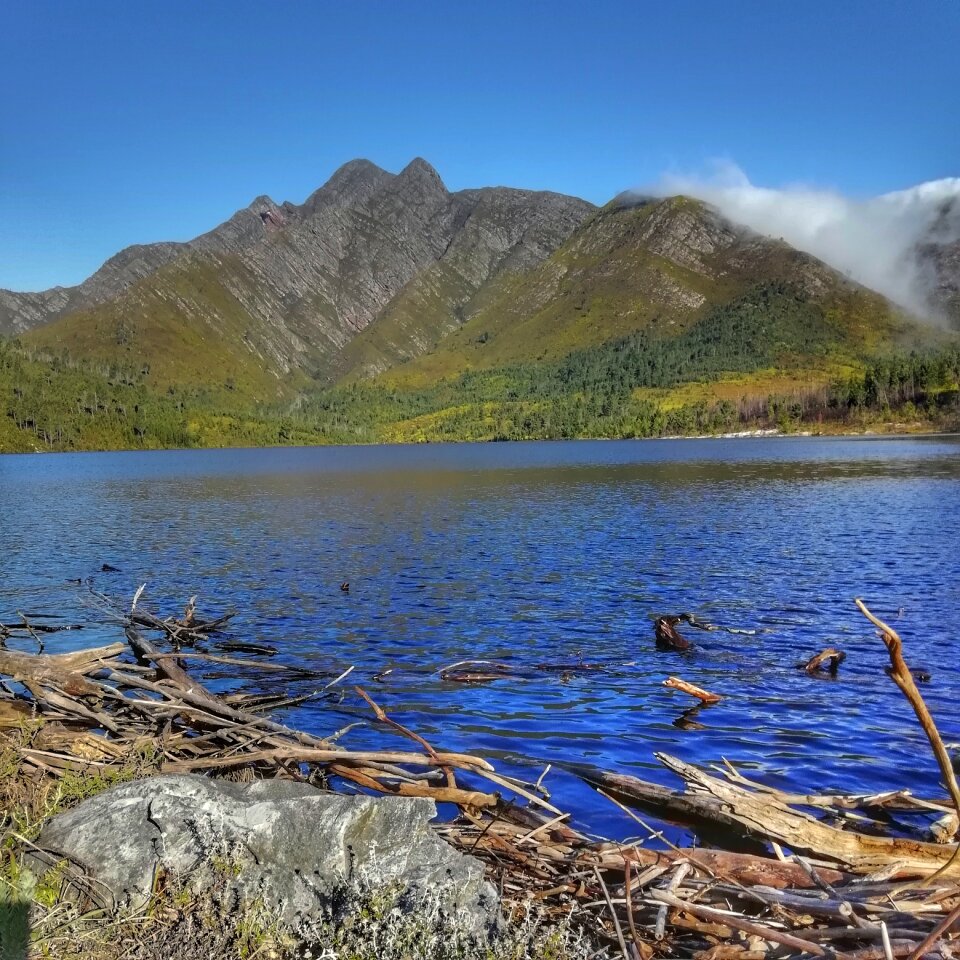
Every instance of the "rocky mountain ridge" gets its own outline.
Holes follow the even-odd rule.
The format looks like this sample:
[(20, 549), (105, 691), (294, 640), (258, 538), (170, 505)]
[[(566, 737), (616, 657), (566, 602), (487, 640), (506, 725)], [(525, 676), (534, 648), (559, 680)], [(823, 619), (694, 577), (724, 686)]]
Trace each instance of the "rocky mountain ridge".
[(42, 326), (37, 341), (52, 348), (59, 344), (81, 355), (123, 354), (122, 348), (181, 340), (186, 348), (198, 330), (203, 341), (220, 341), (235, 361), (254, 362), (279, 378), (298, 368), (323, 376), (334, 369), (341, 350), (401, 294), (411, 303), (432, 300), (446, 316), (456, 316), (486, 283), (502, 271), (528, 269), (550, 254), (594, 209), (587, 202), (554, 194), (497, 187), (449, 193), (435, 169), (419, 158), (394, 175), (363, 159), (346, 164), (300, 206), (260, 197), (215, 229), (185, 244), (155, 244), (123, 250), (81, 285), (33, 294), (0, 293), (0, 331), (13, 334)]
[[(152, 386), (229, 391), (253, 401), (283, 400), (333, 384), (379, 379), (394, 386), (420, 388), (474, 371), (558, 361), (574, 353), (639, 334), (664, 343), (707, 321), (725, 339), (716, 314), (734, 303), (738, 324), (749, 310), (770, 362), (822, 378), (915, 336), (901, 311), (807, 253), (728, 221), (714, 206), (686, 197), (655, 198), (623, 193), (602, 208), (558, 194), (495, 187), (449, 192), (432, 166), (418, 157), (395, 175), (366, 160), (350, 161), (300, 205), (260, 196), (215, 229), (191, 241), (137, 246), (120, 252), (80, 286), (31, 294), (0, 293), (0, 329), (20, 334), (28, 347), (137, 372)], [(940, 235), (930, 237), (930, 259), (945, 255), (943, 296), (950, 301), (949, 248)], [(763, 314), (776, 301), (780, 315), (764, 325)], [(951, 211), (944, 211), (945, 231), (952, 230)], [(799, 317), (819, 318), (810, 330)]]

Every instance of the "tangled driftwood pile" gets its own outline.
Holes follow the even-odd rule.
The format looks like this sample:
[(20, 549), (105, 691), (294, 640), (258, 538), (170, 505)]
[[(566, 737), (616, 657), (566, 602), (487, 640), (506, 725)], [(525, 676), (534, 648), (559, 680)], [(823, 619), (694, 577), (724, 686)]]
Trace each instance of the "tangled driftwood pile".
[[(266, 710), (298, 699), (213, 693), (185, 669), (191, 661), (279, 671), (289, 667), (183, 650), (184, 643), (221, 627), (225, 620), (199, 621), (191, 604), (183, 618), (162, 620), (136, 607), (113, 612), (126, 637), (122, 643), (64, 654), (28, 653), (8, 648), (14, 638), (42, 640), (27, 618), (6, 628), (0, 649), (0, 732), (19, 737), (20, 778), (59, 778), (71, 771), (105, 771), (138, 759), (143, 772), (205, 772), (211, 775), (302, 778), (333, 789), (430, 798), (456, 808), (456, 815), (436, 828), (452, 845), (484, 860), (508, 910), (524, 913), (534, 905), (548, 915), (570, 915), (594, 932), (608, 955), (647, 959), (657, 955), (752, 960), (797, 955), (856, 958), (959, 956), (954, 927), (960, 920), (959, 791), (945, 749), (902, 655), (898, 634), (862, 608), (879, 629), (891, 655), (891, 676), (911, 702), (937, 756), (950, 797), (925, 801), (905, 791), (872, 796), (791, 795), (751, 782), (729, 766), (714, 776), (667, 755), (656, 755), (684, 784), (679, 790), (593, 769), (569, 768), (637, 821), (648, 837), (630, 844), (599, 841), (570, 825), (570, 816), (552, 803), (542, 780), (526, 783), (500, 773), (482, 757), (438, 748), (391, 718), (364, 690), (354, 688), (383, 729), (412, 741), (413, 749), (349, 750), (337, 743), (344, 730), (319, 738), (269, 720)], [(691, 828), (706, 846), (677, 849), (636, 811)], [(452, 680), (501, 675), (496, 665), (472, 662), (449, 668)], [(314, 697), (341, 690), (346, 674), (329, 681)], [(156, 633), (175, 647), (163, 652), (143, 635)], [(658, 633), (671, 640), (677, 621), (658, 625)]]

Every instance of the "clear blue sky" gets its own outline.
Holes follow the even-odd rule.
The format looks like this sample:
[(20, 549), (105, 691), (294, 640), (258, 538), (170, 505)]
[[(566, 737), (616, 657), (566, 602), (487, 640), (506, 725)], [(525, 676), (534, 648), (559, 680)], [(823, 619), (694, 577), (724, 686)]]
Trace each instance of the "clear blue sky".
[(960, 172), (960, 0), (735, 0), (480, 2), (220, 0), (7, 0), (0, 18), (0, 288), (31, 289), (78, 282), (118, 249), (133, 242), (188, 238), (215, 225), (259, 194), (300, 202), (342, 163), (360, 155), (394, 171), (418, 154), (430, 160), (451, 189), (496, 184), (558, 190), (602, 203), (624, 188), (652, 183), (665, 171), (692, 172), (719, 156), (736, 161), (756, 183), (773, 186), (800, 181), (865, 196)]

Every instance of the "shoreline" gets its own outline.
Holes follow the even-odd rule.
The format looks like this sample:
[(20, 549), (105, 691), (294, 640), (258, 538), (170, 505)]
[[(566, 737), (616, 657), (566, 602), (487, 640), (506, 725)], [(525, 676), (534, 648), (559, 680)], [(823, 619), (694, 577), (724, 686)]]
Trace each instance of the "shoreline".
[[(383, 748), (352, 750), (338, 743), (343, 730), (327, 737), (309, 735), (269, 719), (274, 704), (251, 693), (240, 700), (213, 693), (189, 670), (197, 659), (257, 669), (296, 669), (259, 660), (210, 657), (190, 649), (225, 623), (197, 618), (191, 605), (182, 617), (159, 617), (135, 601), (130, 608), (95, 594), (117, 627), (117, 643), (58, 655), (0, 648), (0, 751), (5, 771), (0, 839), (0, 922), (18, 890), (21, 916), (32, 910), (41, 941), (50, 917), (62, 938), (65, 918), (73, 916), (64, 890), (78, 883), (60, 842), (48, 852), (50, 870), (23, 886), (25, 858), (44, 851), (44, 832), (52, 818), (141, 783), (164, 794), (163, 776), (199, 775), (203, 782), (249, 783), (280, 780), (331, 796), (378, 797), (383, 805), (419, 797), (456, 811), (431, 827), (431, 833), (480, 864), (499, 893), (509, 936), (532, 936), (543, 952), (498, 954), (500, 940), (457, 953), (375, 952), (377, 960), (409, 958), (576, 960), (588, 956), (629, 957), (628, 941), (643, 960), (678, 955), (713, 957), (714, 948), (742, 949), (744, 934), (784, 948), (780, 956), (829, 955), (837, 942), (859, 944), (859, 960), (885, 960), (874, 934), (889, 922), (897, 956), (915, 951), (923, 939), (948, 935), (947, 922), (960, 910), (957, 829), (960, 794), (948, 766), (940, 768), (955, 799), (920, 799), (903, 790), (878, 796), (820, 795), (814, 782), (797, 796), (748, 780), (737, 769), (710, 773), (661, 752), (653, 757), (683, 782), (678, 790), (599, 768), (573, 765), (567, 770), (642, 826), (650, 841), (661, 835), (653, 824), (679, 823), (713, 845), (678, 848), (666, 840), (659, 844), (607, 842), (553, 804), (542, 780), (528, 783), (500, 773), (482, 755), (439, 750), (356, 687), (357, 704), (386, 738)], [(909, 698), (932, 745), (939, 734), (901, 658), (899, 636), (858, 602), (862, 613), (880, 630), (890, 655), (892, 677)], [(260, 917), (255, 949), (277, 958), (307, 957), (304, 938), (269, 917)], [(154, 920), (216, 910), (216, 903), (174, 885), (150, 907)], [(368, 958), (361, 950), (402, 921), (416, 938), (418, 914), (392, 906), (369, 927), (350, 958)], [(930, 819), (929, 835), (903, 834), (894, 824), (859, 834), (863, 818), (878, 826), (890, 814)], [(114, 910), (89, 923), (84, 914), (69, 920), (87, 931), (130, 934), (129, 920)], [(465, 661), (445, 670), (447, 682), (489, 682), (479, 662)], [(253, 922), (240, 904), (222, 916), (234, 941)], [(829, 648), (802, 667), (813, 678), (843, 661)], [(226, 882), (262, 868), (257, 856), (253, 867), (228, 858), (217, 868)], [(706, 703), (716, 696), (671, 676), (663, 683)], [(657, 642), (677, 644), (677, 617), (657, 621)], [(309, 697), (348, 695), (341, 673)], [(29, 643), (30, 624), (7, 626), (7, 640)], [(890, 896), (907, 883), (915, 894), (889, 907)], [(856, 811), (856, 820), (835, 825), (837, 810)], [(369, 917), (371, 908), (361, 895), (350, 907)], [(167, 843), (150, 845), (162, 870)], [(164, 835), (148, 801), (142, 816)], [(458, 918), (454, 913), (443, 936), (456, 939)], [(89, 958), (119, 960), (106, 946)], [(132, 828), (133, 807), (123, 807), (124, 829)], [(80, 888), (89, 891), (105, 881), (95, 874)], [(110, 860), (128, 848), (107, 842)], [(516, 924), (537, 917), (533, 933)], [(858, 912), (839, 910), (852, 901)]]
[(960, 428), (952, 424), (945, 430), (908, 430), (888, 431), (873, 429), (850, 431), (782, 431), (776, 428), (763, 428), (714, 434), (677, 434), (652, 437), (584, 437), (466, 440), (426, 440), (337, 443), (162, 447), (83, 449), (45, 449), (0, 451), (0, 457), (108, 454), (198, 453), (212, 451), (275, 451), (292, 450), (397, 448), (485, 446), (489, 444), (552, 444), (609, 442), (614, 443), (694, 440), (765, 439), (828, 439), (847, 440), (866, 439), (889, 440), (926, 439), (960, 437)]

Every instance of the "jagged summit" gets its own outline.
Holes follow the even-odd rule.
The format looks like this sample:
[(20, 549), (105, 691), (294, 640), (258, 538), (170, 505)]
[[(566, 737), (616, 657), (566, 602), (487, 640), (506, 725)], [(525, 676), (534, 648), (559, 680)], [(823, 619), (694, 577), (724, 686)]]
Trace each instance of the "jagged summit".
[[(91, 335), (103, 356), (118, 353), (108, 331), (123, 322), (122, 353), (132, 354), (151, 338), (164, 345), (193, 339), (200, 330), (205, 340), (227, 341), (230, 353), (277, 378), (304, 368), (326, 378), (343, 368), (344, 351), (355, 337), (383, 315), (402, 316), (416, 310), (418, 331), (403, 333), (393, 352), (413, 356), (438, 340), (500, 271), (524, 269), (550, 255), (593, 210), (589, 203), (558, 195), (497, 188), (449, 193), (436, 169), (419, 156), (394, 174), (363, 158), (345, 163), (300, 206), (261, 195), (212, 230), (184, 244), (156, 244), (124, 250), (79, 287), (34, 294), (0, 293), (0, 332), (17, 333), (37, 327), (36, 340), (62, 348), (90, 350)], [(144, 337), (128, 336), (129, 325), (139, 325)]]
[(341, 165), (331, 176), (326, 185), (335, 186), (341, 183), (348, 182), (361, 178), (374, 178), (383, 176), (388, 172), (367, 158), (356, 158)]
[(439, 174), (435, 168), (421, 157), (416, 157), (407, 164), (400, 173), (398, 177), (408, 180), (438, 185), (446, 192), (446, 188)]
[(303, 205), (303, 210), (313, 210), (324, 204), (346, 205), (359, 202), (368, 197), (382, 185), (394, 176), (367, 159), (355, 159), (344, 164), (336, 170), (326, 183), (307, 198)]

